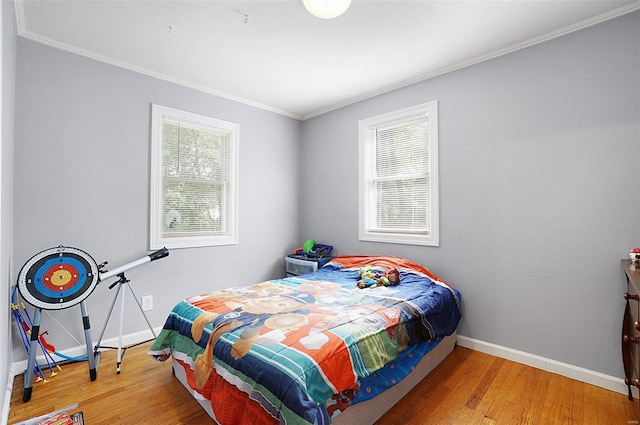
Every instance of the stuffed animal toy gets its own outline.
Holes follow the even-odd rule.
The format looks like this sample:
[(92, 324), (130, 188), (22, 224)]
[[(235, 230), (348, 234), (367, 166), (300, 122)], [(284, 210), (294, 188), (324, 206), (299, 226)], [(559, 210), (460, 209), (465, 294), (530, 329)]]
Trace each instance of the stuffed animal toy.
[(357, 284), (359, 288), (365, 288), (373, 286), (377, 284), (377, 277), (374, 271), (371, 266), (365, 266), (360, 268), (358, 272), (361, 276), (361, 280), (359, 280)]
[(399, 284), (400, 279), (398, 270), (394, 268), (382, 273), (374, 271), (371, 266), (364, 266), (359, 269), (359, 273), (361, 277), (361, 280), (357, 282), (358, 288), (367, 288), (375, 286), (391, 286)]
[(400, 280), (399, 273), (397, 269), (394, 268), (389, 270), (381, 276), (379, 277), (378, 282), (378, 286), (394, 286), (399, 284)]

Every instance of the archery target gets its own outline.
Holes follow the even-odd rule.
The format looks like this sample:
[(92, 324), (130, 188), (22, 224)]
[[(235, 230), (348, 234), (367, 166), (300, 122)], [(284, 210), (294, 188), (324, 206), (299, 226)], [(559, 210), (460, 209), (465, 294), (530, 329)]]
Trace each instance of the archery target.
[(63, 309), (79, 303), (88, 297), (95, 288), (98, 282), (98, 266), (94, 259), (84, 251), (71, 247), (58, 246), (41, 252), (32, 257), (22, 268), (18, 277), (18, 288), (23, 299), (35, 307), (51, 310)]

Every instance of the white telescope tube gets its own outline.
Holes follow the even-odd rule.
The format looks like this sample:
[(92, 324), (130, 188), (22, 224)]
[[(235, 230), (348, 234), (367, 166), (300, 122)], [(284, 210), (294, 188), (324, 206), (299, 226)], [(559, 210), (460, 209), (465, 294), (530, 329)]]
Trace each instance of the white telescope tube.
[(157, 259), (165, 257), (169, 255), (169, 251), (165, 248), (163, 248), (155, 252), (139, 259), (125, 264), (114, 269), (100, 274), (100, 280), (105, 280), (118, 275), (128, 270), (147, 263)]

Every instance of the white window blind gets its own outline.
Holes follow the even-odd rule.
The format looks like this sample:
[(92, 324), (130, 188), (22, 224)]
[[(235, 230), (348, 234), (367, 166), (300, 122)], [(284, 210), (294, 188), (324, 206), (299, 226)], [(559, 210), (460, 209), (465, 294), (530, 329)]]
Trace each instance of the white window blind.
[(364, 120), (359, 122), (360, 136), (360, 239), (373, 241), (430, 245), (437, 245), (437, 131), (437, 102), (422, 105)]
[(230, 244), (236, 243), (236, 185), (237, 139), (238, 129), (236, 124), (160, 106), (153, 105), (153, 137), (152, 196), (152, 214), (151, 249), (159, 245), (170, 247), (183, 247)]

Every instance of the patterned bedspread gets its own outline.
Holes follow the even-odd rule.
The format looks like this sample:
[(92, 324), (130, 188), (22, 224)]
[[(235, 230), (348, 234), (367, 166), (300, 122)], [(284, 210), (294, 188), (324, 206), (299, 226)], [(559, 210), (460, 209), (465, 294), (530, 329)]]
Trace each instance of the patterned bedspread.
[[(171, 356), (185, 368), (189, 385), (203, 397), (210, 400), (216, 421), (222, 425), (275, 423), (298, 424), (326, 424), (349, 404), (372, 397), (407, 374), (413, 366), (389, 367), (402, 359), (415, 363), (443, 337), (454, 332), (460, 318), (460, 293), (423, 267), (410, 261), (394, 257), (339, 256), (315, 273), (216, 291), (186, 299), (175, 306), (149, 352), (156, 359), (165, 360)], [(357, 285), (359, 268), (367, 265), (382, 272), (395, 268), (401, 274), (398, 286), (382, 286), (360, 289)]]

